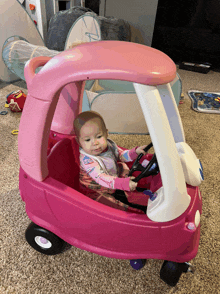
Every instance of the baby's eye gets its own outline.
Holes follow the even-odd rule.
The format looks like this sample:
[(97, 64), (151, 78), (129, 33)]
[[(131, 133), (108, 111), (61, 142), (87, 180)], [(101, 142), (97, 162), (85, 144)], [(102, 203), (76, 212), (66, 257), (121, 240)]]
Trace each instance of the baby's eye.
[(88, 142), (91, 140), (89, 139), (84, 140), (87, 142)]
[(102, 136), (103, 135), (99, 135), (98, 137), (97, 135), (97, 138), (101, 138)]

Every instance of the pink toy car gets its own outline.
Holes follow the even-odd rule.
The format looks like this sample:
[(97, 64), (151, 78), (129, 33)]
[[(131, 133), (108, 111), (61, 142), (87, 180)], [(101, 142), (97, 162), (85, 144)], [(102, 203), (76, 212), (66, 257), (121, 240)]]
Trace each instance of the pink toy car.
[[(128, 259), (134, 269), (140, 269), (148, 258), (165, 260), (160, 273), (161, 278), (169, 285), (175, 286), (183, 272), (191, 271), (192, 266), (187, 262), (195, 257), (198, 251), (200, 232), (200, 216), (202, 212), (202, 201), (199, 186), (203, 179), (203, 170), (200, 162), (185, 140), (182, 124), (174, 97), (169, 83), (176, 77), (176, 66), (168, 56), (158, 50), (139, 44), (117, 41), (100, 41), (80, 45), (72, 49), (65, 51), (54, 57), (37, 57), (29, 61), (24, 69), (28, 89), (28, 93), (19, 128), (18, 146), (20, 165), (19, 187), (22, 199), (26, 205), (26, 212), (32, 222), (26, 230), (26, 238), (28, 243), (39, 252), (49, 255), (57, 254), (70, 247), (70, 245), (111, 258)], [(131, 171), (136, 171), (136, 181), (147, 176), (151, 179), (154, 191), (150, 191), (146, 215), (126, 212), (112, 208), (96, 202), (88, 197), (79, 187), (79, 152), (73, 131), (73, 121), (75, 116), (82, 111), (82, 100), (85, 80), (111, 79), (133, 82), (150, 134), (154, 148), (156, 156), (147, 155), (151, 160), (147, 167), (140, 174), (137, 159)], [(43, 66), (39, 73), (34, 72), (39, 66)]]

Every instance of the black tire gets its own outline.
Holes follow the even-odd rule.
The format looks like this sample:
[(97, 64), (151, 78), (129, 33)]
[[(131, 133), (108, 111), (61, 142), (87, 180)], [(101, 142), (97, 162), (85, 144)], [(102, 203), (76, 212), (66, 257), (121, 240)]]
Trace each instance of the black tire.
[(37, 225), (32, 222), (27, 228), (25, 233), (25, 237), (30, 246), (36, 250), (37, 251), (46, 255), (55, 255), (67, 250), (72, 246), (51, 232)]
[(182, 273), (183, 272), (187, 272), (188, 266), (186, 263), (180, 263), (168, 261), (164, 261), (164, 262), (161, 268), (160, 274), (160, 278), (166, 283), (170, 286), (176, 286)]

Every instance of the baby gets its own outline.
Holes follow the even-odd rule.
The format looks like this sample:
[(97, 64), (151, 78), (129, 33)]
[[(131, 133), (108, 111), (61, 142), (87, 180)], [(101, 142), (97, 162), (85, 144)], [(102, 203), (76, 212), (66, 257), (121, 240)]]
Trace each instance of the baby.
[[(79, 114), (74, 121), (74, 129), (77, 141), (80, 147), (80, 185), (90, 191), (88, 196), (97, 201), (115, 208), (128, 211), (136, 212), (139, 210), (146, 212), (146, 207), (142, 207), (139, 205), (147, 205), (148, 197), (144, 194), (136, 191), (132, 192), (137, 188), (137, 183), (133, 181), (134, 177), (128, 177), (129, 169), (125, 162), (132, 162), (141, 153), (145, 153), (144, 149), (147, 145), (128, 150), (124, 150), (117, 146), (112, 140), (108, 139), (108, 132), (104, 120), (97, 112), (91, 111), (87, 111)], [(115, 192), (119, 190), (123, 190), (128, 200), (123, 203), (115, 198)], [(133, 204), (129, 203), (129, 197), (131, 193), (137, 196)]]

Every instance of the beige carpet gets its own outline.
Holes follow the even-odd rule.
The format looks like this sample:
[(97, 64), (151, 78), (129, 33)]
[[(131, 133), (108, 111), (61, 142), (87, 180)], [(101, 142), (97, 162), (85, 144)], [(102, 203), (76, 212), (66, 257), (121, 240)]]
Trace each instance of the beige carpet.
[[(17, 150), (17, 136), (12, 135), (11, 131), (18, 128), (21, 114), (9, 112), (6, 116), (0, 116), (0, 174), (1, 178), (0, 211), (0, 293), (37, 294), (82, 294), (87, 293), (96, 294), (139, 294), (146, 293), (151, 294), (174, 293), (178, 294), (197, 293), (220, 293), (220, 210), (219, 160), (220, 154), (220, 116), (213, 114), (204, 114), (196, 112), (191, 109), (191, 103), (186, 92), (191, 89), (220, 92), (220, 73), (210, 71), (207, 75), (178, 70), (183, 82), (184, 103), (179, 108), (185, 132), (186, 141), (193, 149), (203, 163), (205, 180), (200, 187), (203, 198), (203, 213), (201, 219), (201, 235), (199, 251), (197, 256), (192, 262), (196, 267), (195, 275), (188, 273), (182, 275), (178, 284), (173, 288), (166, 285), (158, 276), (163, 260), (148, 260), (144, 268), (139, 271), (132, 270), (128, 260), (118, 260), (102, 257), (73, 247), (64, 253), (56, 256), (47, 256), (34, 251), (25, 240), (24, 233), (30, 221), (25, 212), (25, 206), (20, 197), (18, 187), (18, 180), (19, 164)], [(134, 146), (148, 143), (151, 138), (142, 136), (131, 136), (114, 135), (110, 136), (120, 145), (129, 148)], [(5, 110), (4, 106), (6, 97), (11, 91), (22, 88), (26, 91), (24, 82), (18, 82), (11, 84), (0, 82), (0, 110)]]

